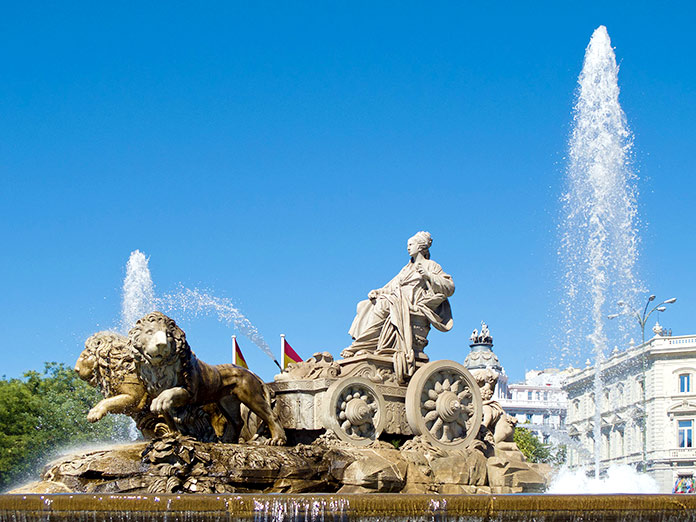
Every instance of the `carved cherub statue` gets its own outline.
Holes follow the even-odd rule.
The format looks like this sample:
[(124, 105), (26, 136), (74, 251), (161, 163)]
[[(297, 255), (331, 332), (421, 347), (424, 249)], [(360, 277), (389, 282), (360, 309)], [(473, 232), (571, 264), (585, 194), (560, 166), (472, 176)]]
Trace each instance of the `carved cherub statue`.
[(471, 342), (474, 343), (478, 342), (478, 330), (476, 329), (474, 329), (470, 337)]
[(517, 423), (517, 419), (506, 414), (503, 409), (497, 401), (493, 400), (494, 391), (498, 380), (499, 374), (491, 369), (479, 369), (471, 371), (479, 386), (483, 405), (483, 413), (482, 430), (485, 430), (484, 440), (493, 445), (496, 450), (505, 451), (519, 451), (513, 439), (514, 432), (514, 428)]

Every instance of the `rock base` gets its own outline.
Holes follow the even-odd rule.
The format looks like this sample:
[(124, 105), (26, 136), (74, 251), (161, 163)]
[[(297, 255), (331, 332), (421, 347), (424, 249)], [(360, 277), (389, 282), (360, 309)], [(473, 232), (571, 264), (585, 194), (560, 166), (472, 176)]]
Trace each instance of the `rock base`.
[(205, 443), (178, 436), (63, 457), (49, 464), (42, 473), (42, 480), (15, 490), (9, 493), (102, 493), (117, 494), (192, 493), (342, 493), (474, 494), (540, 492), (545, 488), (545, 480), (539, 472), (522, 460), (509, 461), (496, 457), (486, 458), (478, 448), (446, 453), (414, 438), (398, 450), (390, 444), (379, 441), (368, 447), (358, 448), (324, 435), (313, 444), (282, 447), (242, 444)]

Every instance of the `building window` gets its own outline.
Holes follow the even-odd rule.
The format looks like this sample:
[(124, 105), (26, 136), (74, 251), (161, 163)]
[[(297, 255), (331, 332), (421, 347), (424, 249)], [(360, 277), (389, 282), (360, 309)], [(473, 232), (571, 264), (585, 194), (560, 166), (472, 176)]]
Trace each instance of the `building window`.
[(679, 392), (682, 393), (690, 393), (691, 389), (690, 384), (690, 374), (680, 374), (679, 377)]
[(544, 394), (543, 398), (545, 399), (543, 400), (548, 400), (548, 391), (545, 391)]
[(550, 418), (549, 414), (544, 414), (543, 417), (543, 422), (541, 422), (545, 425), (547, 425), (549, 424), (549, 420)]
[(693, 447), (693, 420), (678, 420), (678, 446), (681, 448), (689, 448)]
[(527, 398), (527, 400), (531, 401), (533, 397), (533, 393), (532, 391), (528, 391)]
[(526, 422), (531, 423), (532, 421), (532, 414), (528, 414), (530, 413), (526, 414)]

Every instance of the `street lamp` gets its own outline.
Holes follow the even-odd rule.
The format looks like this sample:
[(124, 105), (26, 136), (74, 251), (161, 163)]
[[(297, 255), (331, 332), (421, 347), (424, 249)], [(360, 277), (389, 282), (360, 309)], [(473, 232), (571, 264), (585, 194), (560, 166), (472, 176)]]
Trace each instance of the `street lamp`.
[(623, 315), (632, 315), (637, 319), (641, 327), (642, 343), (642, 392), (643, 414), (643, 440), (642, 457), (644, 469), (647, 469), (647, 400), (646, 393), (647, 387), (646, 378), (647, 352), (645, 349), (645, 326), (650, 315), (655, 311), (662, 312), (666, 310), (666, 305), (675, 303), (677, 299), (673, 297), (662, 302), (656, 305), (648, 312), (649, 305), (655, 300), (656, 296), (654, 294), (649, 296), (645, 306), (643, 309), (642, 314), (623, 300), (618, 301), (617, 305), (623, 309), (621, 312), (608, 315), (607, 318), (611, 320)]
[(677, 298), (670, 298), (656, 305), (649, 312), (648, 310), (650, 303), (654, 301), (656, 297), (655, 295), (650, 295), (642, 312), (642, 314), (623, 300), (618, 301), (617, 305), (624, 309), (621, 312), (608, 315), (607, 318), (611, 320), (623, 315), (630, 315), (635, 317), (638, 321), (641, 328), (642, 342), (645, 345), (645, 327), (648, 319), (654, 311), (662, 312), (666, 310), (666, 305), (676, 302)]

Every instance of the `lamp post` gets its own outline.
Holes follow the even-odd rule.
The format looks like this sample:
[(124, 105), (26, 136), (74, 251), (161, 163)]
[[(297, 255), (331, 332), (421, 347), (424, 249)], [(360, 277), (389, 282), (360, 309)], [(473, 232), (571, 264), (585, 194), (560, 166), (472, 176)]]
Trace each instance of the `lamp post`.
[(641, 328), (642, 343), (641, 347), (643, 351), (642, 356), (642, 390), (643, 416), (643, 424), (642, 428), (643, 436), (642, 453), (643, 467), (647, 469), (647, 399), (646, 395), (647, 385), (646, 381), (647, 359), (647, 355), (645, 347), (645, 327), (648, 319), (654, 311), (662, 312), (666, 310), (666, 305), (675, 303), (677, 298), (670, 298), (656, 305), (648, 312), (649, 305), (655, 300), (656, 296), (654, 294), (649, 296), (645, 306), (641, 313), (635, 309), (623, 300), (618, 301), (617, 305), (623, 309), (621, 312), (608, 315), (607, 318), (611, 320), (623, 315), (631, 315), (637, 319)]
[(623, 315), (632, 315), (637, 319), (641, 328), (642, 340), (643, 345), (645, 342), (645, 327), (648, 319), (654, 311), (662, 312), (666, 310), (666, 305), (676, 302), (677, 298), (670, 298), (656, 305), (648, 312), (649, 304), (654, 301), (656, 297), (655, 295), (650, 295), (642, 312), (642, 314), (623, 300), (618, 301), (617, 305), (624, 309), (621, 312), (613, 314), (607, 316), (608, 319), (614, 319)]

